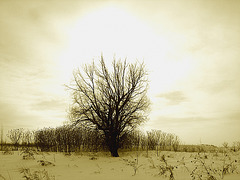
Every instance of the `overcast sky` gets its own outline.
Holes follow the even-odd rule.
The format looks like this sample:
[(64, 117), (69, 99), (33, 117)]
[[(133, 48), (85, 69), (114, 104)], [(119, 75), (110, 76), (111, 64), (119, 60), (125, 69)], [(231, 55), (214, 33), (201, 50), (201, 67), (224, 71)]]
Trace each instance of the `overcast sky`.
[(129, 62), (133, 62), (137, 59), (145, 62), (148, 70), (150, 83), (149, 96), (152, 102), (149, 120), (142, 128), (146, 130), (157, 129), (178, 135), (185, 144), (197, 144), (202, 143), (220, 145), (225, 141), (229, 142), (240, 141), (240, 10), (240, 1), (227, 0), (195, 1), (178, 0), (174, 1), (159, 0), (153, 1), (146, 0), (130, 1), (91, 1), (63, 0), (24, 0), (18, 1), (0, 0), (0, 7), (0, 123), (3, 127), (5, 132), (10, 129), (19, 127), (31, 129), (46, 127), (58, 126), (67, 120), (67, 111), (71, 99), (63, 84), (68, 84), (71, 79), (73, 69), (93, 60), (98, 60), (101, 54), (110, 62), (114, 55), (118, 58), (127, 58)]

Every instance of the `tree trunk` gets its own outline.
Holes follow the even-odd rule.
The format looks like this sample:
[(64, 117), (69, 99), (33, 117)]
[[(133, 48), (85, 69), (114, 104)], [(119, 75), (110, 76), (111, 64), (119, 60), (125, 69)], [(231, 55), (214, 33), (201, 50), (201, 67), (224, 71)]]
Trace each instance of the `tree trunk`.
[(118, 148), (116, 147), (112, 147), (110, 151), (113, 158), (114, 157), (119, 157), (118, 150)]
[(106, 142), (109, 150), (111, 153), (112, 157), (119, 157), (118, 151), (119, 145), (119, 140), (117, 139), (117, 135), (114, 133), (105, 133)]

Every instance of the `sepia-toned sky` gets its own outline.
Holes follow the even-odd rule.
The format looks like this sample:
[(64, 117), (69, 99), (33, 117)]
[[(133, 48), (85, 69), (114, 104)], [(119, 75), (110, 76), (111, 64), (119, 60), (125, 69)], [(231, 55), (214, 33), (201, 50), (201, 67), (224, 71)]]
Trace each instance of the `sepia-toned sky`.
[(145, 130), (157, 129), (178, 135), (184, 144), (197, 144), (201, 143), (219, 145), (226, 141), (230, 143), (234, 141), (240, 141), (240, 13), (240, 0), (215, 0), (207, 1), (169, 0), (104, 1), (50, 0), (0, 0), (0, 124), (6, 133), (9, 129), (21, 127), (27, 129), (33, 129), (58, 126), (67, 120), (67, 111), (71, 98), (64, 85), (70, 83), (73, 69), (93, 60), (97, 61), (102, 53), (106, 60), (111, 62), (114, 56), (118, 58), (127, 58), (128, 62), (144, 61), (148, 70), (150, 83), (149, 94), (152, 104), (148, 122), (141, 127)]

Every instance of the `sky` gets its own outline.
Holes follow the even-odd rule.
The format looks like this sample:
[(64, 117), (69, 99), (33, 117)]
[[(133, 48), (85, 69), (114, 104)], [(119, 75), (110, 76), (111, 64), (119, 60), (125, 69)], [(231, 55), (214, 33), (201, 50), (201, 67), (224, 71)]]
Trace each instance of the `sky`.
[(98, 61), (102, 53), (106, 61), (110, 63), (114, 57), (123, 59), (127, 58), (128, 62), (144, 61), (149, 74), (149, 97), (151, 101), (151, 110), (148, 121), (140, 127), (144, 130), (157, 129), (178, 135), (184, 144), (207, 144), (220, 145), (224, 142), (240, 141), (240, 20), (240, 1), (234, 0), (189, 1), (185, 0), (160, 0), (100, 1), (92, 0), (88, 1), (66, 0), (9, 0), (0, 0), (0, 124), (6, 134), (8, 130), (16, 128), (35, 129), (60, 126), (68, 120), (67, 114), (72, 97), (63, 85), (71, 82), (73, 69), (93, 60)]

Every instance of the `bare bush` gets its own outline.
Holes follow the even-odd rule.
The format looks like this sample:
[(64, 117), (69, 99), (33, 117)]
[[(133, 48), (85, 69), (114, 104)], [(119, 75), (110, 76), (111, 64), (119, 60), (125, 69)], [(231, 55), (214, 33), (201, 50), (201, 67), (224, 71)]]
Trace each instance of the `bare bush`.
[(132, 167), (134, 171), (134, 174), (131, 176), (135, 176), (138, 170), (142, 165), (141, 163), (139, 166), (138, 155), (135, 159), (131, 160), (127, 159), (123, 159), (126, 163), (128, 165)]
[(24, 160), (35, 159), (34, 154), (36, 153), (33, 149), (29, 148), (24, 148), (22, 149), (21, 150), (20, 155), (22, 155), (22, 157)]
[(17, 149), (18, 147), (23, 134), (23, 129), (21, 128), (19, 129), (13, 129), (9, 131), (8, 132), (7, 137), (9, 137), (9, 138), (15, 146)]
[(176, 166), (169, 165), (165, 157), (165, 155), (163, 155), (162, 154), (161, 159), (160, 161), (164, 163), (159, 165), (158, 164), (159, 171), (159, 175), (166, 176), (164, 177), (169, 177), (169, 180), (173, 180), (175, 179), (174, 176), (174, 169), (178, 167)]
[(43, 160), (38, 160), (37, 162), (42, 166), (55, 166), (55, 164), (49, 161)]
[(34, 131), (26, 130), (28, 131), (23, 131), (22, 134), (22, 144), (25, 145), (29, 146), (34, 143)]
[(33, 172), (28, 168), (21, 168), (20, 170), (20, 174), (21, 173), (23, 174), (23, 178), (25, 178), (27, 180), (53, 180), (56, 178), (53, 176), (51, 176), (47, 173), (49, 172), (44, 169), (44, 170), (33, 171)]

